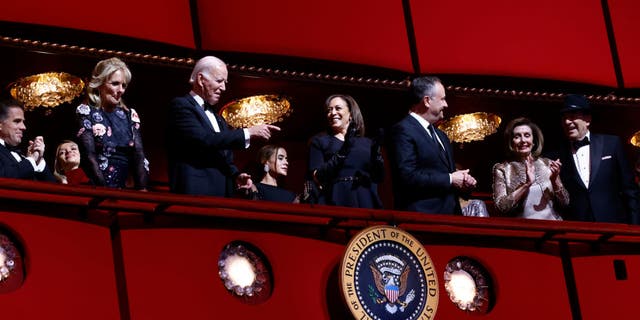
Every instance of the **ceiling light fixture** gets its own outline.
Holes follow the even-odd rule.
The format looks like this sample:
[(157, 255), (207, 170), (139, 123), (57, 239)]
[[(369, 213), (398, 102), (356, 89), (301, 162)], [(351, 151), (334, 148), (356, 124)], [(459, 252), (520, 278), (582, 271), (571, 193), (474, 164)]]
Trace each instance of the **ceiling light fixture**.
[(451, 141), (461, 143), (482, 140), (487, 136), (496, 132), (501, 122), (501, 118), (494, 114), (482, 112), (475, 112), (477, 113), (464, 114), (453, 117), (437, 127), (442, 130), (443, 130)]
[(634, 146), (636, 147), (640, 147), (640, 131), (638, 131), (634, 133), (630, 139), (630, 143)]
[(223, 106), (220, 113), (229, 125), (236, 128), (246, 128), (257, 125), (266, 124), (271, 124), (282, 121), (285, 118), (292, 112), (291, 105), (288, 99), (282, 96), (276, 95), (258, 95), (248, 97), (233, 101)]
[(48, 108), (48, 111), (65, 102), (70, 102), (75, 98), (81, 94), (84, 87), (84, 82), (79, 78), (64, 72), (50, 72), (33, 75), (21, 78), (10, 84), (10, 92), (13, 97), (24, 105), (25, 110), (32, 110), (38, 107)]

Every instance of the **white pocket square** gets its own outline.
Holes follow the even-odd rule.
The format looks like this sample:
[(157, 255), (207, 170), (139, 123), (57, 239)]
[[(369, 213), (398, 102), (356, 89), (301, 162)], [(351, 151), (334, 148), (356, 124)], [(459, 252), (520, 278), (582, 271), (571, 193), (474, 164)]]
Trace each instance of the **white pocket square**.
[(601, 160), (605, 160), (610, 159), (613, 157), (610, 155), (606, 156), (605, 156), (601, 158)]

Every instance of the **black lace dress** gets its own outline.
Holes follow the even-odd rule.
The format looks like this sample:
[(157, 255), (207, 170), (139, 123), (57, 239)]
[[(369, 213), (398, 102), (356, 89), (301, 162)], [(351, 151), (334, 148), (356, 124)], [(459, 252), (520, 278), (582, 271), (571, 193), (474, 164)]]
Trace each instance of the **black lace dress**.
[(140, 118), (134, 109), (126, 110), (118, 105), (112, 112), (82, 104), (76, 110), (80, 127), (77, 136), (81, 151), (82, 159), (81, 163), (84, 171), (94, 185), (118, 188), (125, 188), (129, 174), (133, 176), (134, 188), (143, 189), (147, 187), (148, 177), (148, 163), (144, 155), (140, 129)]

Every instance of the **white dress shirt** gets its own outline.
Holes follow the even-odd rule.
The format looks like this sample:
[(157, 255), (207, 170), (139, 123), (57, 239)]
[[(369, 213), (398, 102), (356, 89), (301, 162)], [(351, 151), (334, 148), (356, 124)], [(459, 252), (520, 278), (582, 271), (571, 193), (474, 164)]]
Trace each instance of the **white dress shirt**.
[[(31, 164), (35, 172), (43, 172), (46, 167), (46, 163), (43, 157), (40, 162), (40, 163), (36, 164), (35, 160), (29, 157), (24, 157), (16, 152), (12, 151), (10, 151), (10, 152), (15, 159), (19, 162), (20, 162), (25, 159), (29, 161)], [(0, 144), (1, 144), (6, 147), (5, 141), (2, 139), (0, 139)]]
[[(573, 151), (573, 159), (579, 174), (585, 186), (589, 187), (590, 175), (590, 144), (582, 146), (578, 149)], [(590, 136), (590, 132), (587, 132), (586, 136), (591, 142)]]
[[(204, 105), (205, 104), (204, 99), (195, 93), (196, 92), (191, 91), (190, 94), (196, 101), (200, 107), (202, 107), (205, 111), (205, 113), (214, 129), (215, 132), (221, 132), (218, 122), (214, 114), (211, 110), (205, 108)], [(250, 146), (250, 135), (248, 129), (244, 128), (243, 127), (243, 131), (245, 140), (245, 149)]]
[[(432, 125), (425, 119), (416, 113), (414, 112), (410, 112), (410, 115), (416, 119), (421, 125), (425, 130), (430, 137), (431, 135), (431, 131), (427, 128)], [(436, 134), (436, 139), (444, 151), (445, 149), (446, 151), (442, 142), (438, 136)], [(451, 185), (453, 180), (452, 175), (453, 174), (449, 173), (450, 183)]]
[[(428, 127), (433, 125), (429, 123), (429, 122), (419, 115), (414, 112), (410, 112), (410, 115), (416, 119), (422, 126), (430, 137), (431, 133)], [(442, 142), (438, 136), (436, 134), (436, 139), (442, 148), (444, 150), (445, 150), (444, 146)]]

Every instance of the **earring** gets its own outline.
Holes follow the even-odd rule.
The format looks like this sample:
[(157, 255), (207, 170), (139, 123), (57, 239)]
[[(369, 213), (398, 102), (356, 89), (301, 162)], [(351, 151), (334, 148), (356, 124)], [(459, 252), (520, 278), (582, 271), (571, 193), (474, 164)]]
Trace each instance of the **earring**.
[(269, 166), (266, 162), (263, 167), (263, 171), (266, 173), (268, 173), (270, 170)]

